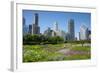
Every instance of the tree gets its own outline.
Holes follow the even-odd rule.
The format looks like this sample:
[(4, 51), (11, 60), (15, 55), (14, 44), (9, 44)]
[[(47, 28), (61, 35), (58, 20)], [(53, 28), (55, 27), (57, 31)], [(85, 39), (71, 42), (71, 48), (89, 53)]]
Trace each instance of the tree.
[(53, 44), (63, 43), (64, 42), (63, 38), (62, 38), (58, 36), (53, 36), (55, 37), (51, 37), (49, 38), (49, 42), (51, 42)]
[(23, 36), (23, 44), (54, 44), (63, 43), (64, 41), (64, 39), (58, 36), (51, 37), (47, 36), (34, 34), (32, 35), (28, 34), (28, 35)]

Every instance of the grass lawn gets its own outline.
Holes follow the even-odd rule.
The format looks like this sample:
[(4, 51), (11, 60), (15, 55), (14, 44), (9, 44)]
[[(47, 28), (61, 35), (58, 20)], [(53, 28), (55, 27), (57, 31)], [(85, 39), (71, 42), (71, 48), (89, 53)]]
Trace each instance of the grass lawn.
[[(23, 62), (35, 62), (50, 61), (55, 61), (70, 60), (77, 60), (86, 59), (90, 59), (91, 58), (90, 55), (91, 57), (90, 53), (91, 49), (90, 51), (90, 46), (82, 46), (84, 47), (80, 46), (73, 46), (69, 44), (65, 44), (67, 43), (63, 44), (59, 44), (51, 45), (53, 44), (41, 45), (24, 45), (23, 48)], [(69, 55), (68, 55), (61, 53), (57, 52), (60, 50), (62, 50), (63, 49), (70, 49), (70, 51)]]
[(90, 46), (83, 46), (85, 47), (79, 46), (75, 46), (71, 48), (73, 49), (71, 50), (82, 51), (86, 51), (86, 52), (90, 51)]

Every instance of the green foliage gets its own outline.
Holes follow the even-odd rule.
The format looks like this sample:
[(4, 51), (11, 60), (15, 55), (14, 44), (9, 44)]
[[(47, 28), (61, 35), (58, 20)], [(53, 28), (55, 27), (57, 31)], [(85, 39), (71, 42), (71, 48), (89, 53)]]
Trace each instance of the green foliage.
[(28, 35), (23, 36), (23, 44), (39, 44), (41, 40), (40, 35), (34, 35), (36, 34), (32, 35), (28, 34)]
[(73, 40), (74, 41), (66, 40), (65, 43), (73, 43), (80, 44), (84, 43), (82, 44), (87, 43), (91, 43), (91, 40), (81, 40), (77, 41)]
[(90, 46), (75, 46), (71, 49), (73, 50), (80, 51), (88, 51), (86, 52), (90, 51)]
[(87, 54), (83, 55), (79, 55), (75, 54), (77, 55), (72, 55), (64, 57), (64, 60), (81, 60), (90, 59), (91, 57), (91, 55)]
[(87, 43), (91, 44), (89, 43), (91, 43), (91, 40), (81, 40), (77, 41), (73, 40), (74, 41), (66, 40), (65, 43), (76, 44), (81, 44), (82, 46)]
[(34, 46), (30, 46), (26, 45), (25, 47), (24, 45), (23, 54), (23, 62), (33, 62), (46, 61), (53, 61), (60, 60), (63, 55), (56, 52), (51, 52), (47, 49), (44, 49), (43, 46), (36, 45)]
[[(34, 62), (49, 61), (54, 61), (69, 60), (77, 60), (86, 59), (90, 59), (91, 57), (90, 53), (87, 52), (91, 52), (91, 51), (89, 46), (84, 46), (83, 48), (80, 44), (80, 46), (76, 46), (76, 44), (72, 46), (69, 45), (71, 44), (46, 44), (44, 45), (24, 45), (23, 48), (23, 62)], [(80, 51), (86, 53), (84, 54), (80, 54), (82, 53), (77, 54), (67, 55), (60, 53), (59, 53), (56, 51), (62, 50), (64, 45), (66, 45), (65, 48), (68, 49), (66, 46), (69, 46), (70, 50), (75, 51)]]
[(50, 37), (42, 35), (35, 35), (37, 34), (32, 35), (28, 34), (28, 35), (23, 36), (23, 43), (24, 45), (27, 44), (32, 45), (36, 44), (34, 45), (39, 44), (54, 44), (63, 43), (64, 39), (63, 41), (63, 38), (59, 37), (60, 36)]
[(48, 40), (47, 40), (50, 44), (54, 44), (63, 43), (64, 40), (62, 40), (64, 39), (58, 36), (54, 36), (56, 37), (48, 37)]

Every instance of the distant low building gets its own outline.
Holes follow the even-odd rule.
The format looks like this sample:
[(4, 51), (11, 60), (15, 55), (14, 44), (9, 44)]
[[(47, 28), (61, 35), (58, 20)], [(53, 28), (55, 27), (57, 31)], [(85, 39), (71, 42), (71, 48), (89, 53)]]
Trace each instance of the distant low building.
[(47, 36), (52, 37), (50, 36), (55, 36), (55, 32), (52, 30), (50, 30), (52, 29), (48, 27), (48, 29), (44, 31), (44, 35)]

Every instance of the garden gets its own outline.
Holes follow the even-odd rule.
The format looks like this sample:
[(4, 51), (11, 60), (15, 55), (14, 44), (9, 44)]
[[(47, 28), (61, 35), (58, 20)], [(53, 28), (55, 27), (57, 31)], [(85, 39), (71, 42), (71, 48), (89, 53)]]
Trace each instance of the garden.
[(49, 61), (55, 61), (70, 60), (77, 60), (90, 59), (91, 58), (90, 51), (90, 46), (83, 46), (79, 45), (81, 46), (77, 46), (73, 45), (75, 46), (65, 43), (67, 44), (54, 44), (40, 45), (24, 45), (23, 48), (23, 62), (34, 62)]

